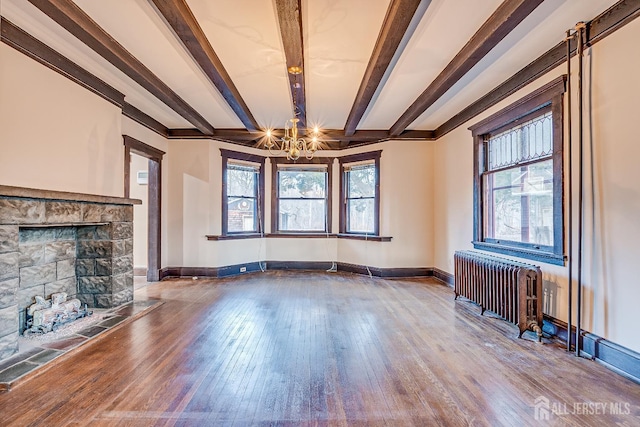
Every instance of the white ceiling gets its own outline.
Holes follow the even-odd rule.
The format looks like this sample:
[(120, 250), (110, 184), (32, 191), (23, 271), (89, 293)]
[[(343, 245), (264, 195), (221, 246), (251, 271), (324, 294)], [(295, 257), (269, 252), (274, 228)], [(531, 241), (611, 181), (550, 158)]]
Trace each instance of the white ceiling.
[[(308, 123), (331, 129), (342, 129), (348, 117), (391, 0), (302, 0), (306, 97)], [(284, 51), (278, 24), (274, 0), (187, 0), (188, 5), (259, 125), (265, 128), (281, 127), (293, 113)], [(502, 2), (502, 0), (433, 0), (416, 14), (417, 18), (377, 93), (357, 129), (389, 129), (444, 68)], [(215, 128), (243, 128), (242, 123), (188, 53), (149, 0), (74, 0), (92, 19), (194, 108)], [(590, 20), (616, 2), (612, 0), (546, 0), (439, 100), (407, 128), (426, 130), (436, 128), (562, 40), (566, 31), (581, 20)], [(170, 128), (194, 128), (192, 125), (25, 0), (1, 0), (0, 8), (1, 15), (124, 93), (128, 102)]]

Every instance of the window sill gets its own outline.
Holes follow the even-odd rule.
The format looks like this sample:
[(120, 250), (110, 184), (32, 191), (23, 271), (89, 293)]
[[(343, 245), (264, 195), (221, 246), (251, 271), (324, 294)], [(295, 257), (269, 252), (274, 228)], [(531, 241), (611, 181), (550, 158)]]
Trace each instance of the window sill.
[(393, 238), (389, 236), (377, 236), (358, 234), (353, 234), (341, 233), (337, 235), (339, 239), (340, 238), (356, 240), (372, 241), (383, 242), (390, 242)]
[(251, 239), (264, 237), (259, 233), (247, 233), (245, 234), (241, 234), (219, 235), (206, 235), (207, 240), (212, 241), (232, 240)]
[(299, 232), (279, 232), (277, 233), (270, 233), (265, 235), (265, 237), (270, 238), (336, 238), (338, 235), (330, 233), (314, 232), (309, 233)]
[(472, 243), (475, 249), (483, 250), (526, 259), (550, 264), (564, 266), (565, 264), (565, 257), (562, 255), (558, 255), (553, 253), (533, 250), (500, 244), (489, 243), (485, 242), (473, 241)]

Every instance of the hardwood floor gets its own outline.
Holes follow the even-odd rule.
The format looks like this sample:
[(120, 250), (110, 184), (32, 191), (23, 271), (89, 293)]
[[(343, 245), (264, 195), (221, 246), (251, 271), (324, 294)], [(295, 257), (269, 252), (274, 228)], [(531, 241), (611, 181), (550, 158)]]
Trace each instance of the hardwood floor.
[(537, 398), (548, 399), (549, 410), (584, 413), (550, 414), (550, 424), (583, 426), (640, 425), (640, 386), (593, 362), (570, 355), (557, 345), (517, 338), (517, 327), (501, 320), (479, 315), (479, 308), (471, 303), (453, 300), (453, 290), (432, 279), (389, 280), (337, 273), (297, 272), (267, 272), (220, 280), (170, 280), (136, 290), (136, 299), (161, 299), (165, 304), (89, 345), (42, 374), (0, 395), (0, 426), (44, 425), (138, 426), (235, 425), (510, 425), (540, 425), (534, 408)]

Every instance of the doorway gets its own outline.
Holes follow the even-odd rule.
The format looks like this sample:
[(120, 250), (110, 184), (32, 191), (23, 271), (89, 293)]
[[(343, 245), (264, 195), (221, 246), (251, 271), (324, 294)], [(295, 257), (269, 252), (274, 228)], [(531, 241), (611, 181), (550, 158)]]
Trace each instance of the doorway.
[[(132, 178), (137, 184), (138, 180), (137, 172), (138, 166), (132, 171), (132, 160), (140, 166), (140, 159), (132, 159), (133, 156), (147, 159), (147, 190), (146, 194), (147, 208), (147, 254), (146, 271), (147, 281), (152, 282), (159, 280), (161, 261), (161, 165), (164, 152), (127, 135), (123, 135), (125, 152), (124, 161), (124, 197), (132, 197)], [(134, 244), (134, 253), (137, 250)]]

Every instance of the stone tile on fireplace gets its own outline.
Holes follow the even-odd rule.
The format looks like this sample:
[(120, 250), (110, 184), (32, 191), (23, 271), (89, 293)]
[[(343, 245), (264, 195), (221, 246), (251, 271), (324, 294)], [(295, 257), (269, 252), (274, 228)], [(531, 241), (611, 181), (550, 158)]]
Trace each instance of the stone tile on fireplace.
[(20, 269), (20, 287), (25, 288), (52, 282), (56, 280), (57, 266), (55, 262), (53, 262), (48, 264), (26, 267)]
[(45, 243), (29, 243), (27, 244), (20, 244), (19, 249), (19, 268), (28, 267), (36, 265), (43, 264), (45, 257)]
[(112, 256), (112, 241), (78, 241), (77, 246), (77, 258), (83, 259), (94, 258), (106, 258)]
[(111, 276), (113, 271), (112, 264), (112, 258), (104, 258), (100, 259), (95, 259), (95, 276)]
[(15, 332), (2, 336), (0, 333), (0, 360), (7, 358), (18, 352), (18, 343), (17, 339), (18, 335), (17, 329)]
[(0, 225), (0, 253), (14, 252), (18, 250), (19, 235), (18, 232), (19, 229), (17, 225)]
[(113, 258), (113, 275), (117, 275), (122, 274), (133, 271), (133, 255), (128, 255), (126, 256), (122, 256), (117, 258)]
[(81, 222), (81, 208), (79, 203), (64, 201), (45, 201), (45, 219), (47, 223), (54, 223)]
[(44, 294), (45, 298), (50, 298), (52, 293), (56, 293), (63, 292), (67, 294), (69, 298), (74, 298), (74, 296), (77, 292), (77, 281), (75, 277), (72, 277), (56, 281), (51, 283), (45, 284), (44, 289)]
[(16, 330), (16, 327), (18, 323), (18, 314), (17, 307), (15, 305), (0, 309), (0, 336), (8, 335), (9, 334)]
[(76, 262), (75, 257), (74, 258), (67, 260), (58, 261), (56, 264), (56, 279), (60, 280), (76, 276), (76, 265), (75, 267)]
[(0, 280), (9, 279), (19, 277), (19, 272), (18, 268), (19, 264), (19, 252), (11, 252), (9, 253), (0, 254)]
[(0, 281), (0, 309), (16, 305), (16, 296), (19, 285), (19, 279), (15, 278), (2, 281)]
[(11, 198), (0, 198), (0, 224), (39, 224), (44, 222), (45, 214), (45, 205), (43, 201), (39, 201), (27, 199)]
[(75, 241), (54, 241), (56, 242), (47, 243), (45, 247), (45, 263), (54, 262), (67, 259), (71, 259), (76, 257), (76, 245)]
[(130, 222), (113, 222), (112, 225), (112, 238), (115, 240), (126, 239), (133, 238), (133, 224)]
[(88, 339), (85, 337), (75, 335), (73, 336), (49, 343), (43, 344), (42, 347), (51, 349), (64, 350), (68, 350), (72, 348), (76, 347), (86, 341)]
[(111, 233), (111, 226), (107, 224), (108, 225), (102, 225), (82, 226), (78, 227), (77, 232), (77, 236), (78, 240), (112, 240)]
[(76, 277), (95, 276), (95, 259), (76, 259)]
[(14, 365), (0, 372), (0, 383), (10, 383), (21, 376), (29, 372), (38, 366), (38, 364), (29, 362), (30, 361), (25, 361)]
[(94, 276), (90, 277), (84, 277), (78, 278), (78, 294), (97, 294), (110, 293), (112, 289), (112, 278), (109, 276)]

